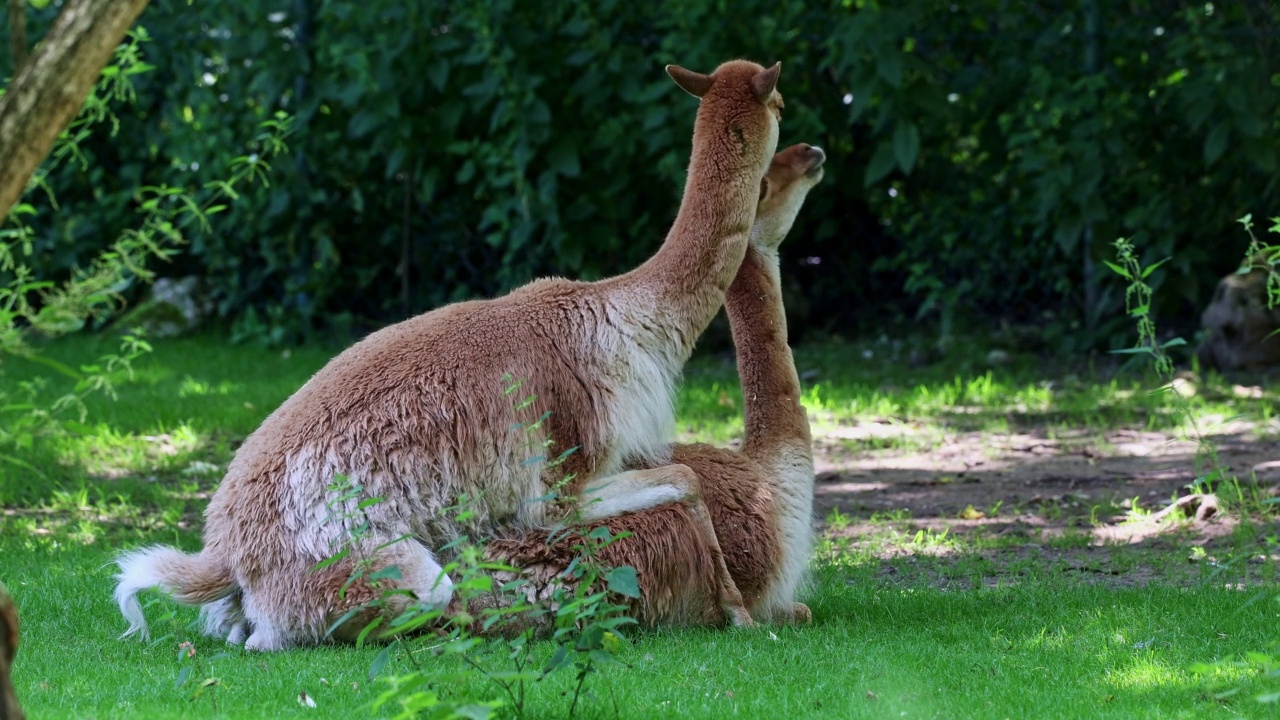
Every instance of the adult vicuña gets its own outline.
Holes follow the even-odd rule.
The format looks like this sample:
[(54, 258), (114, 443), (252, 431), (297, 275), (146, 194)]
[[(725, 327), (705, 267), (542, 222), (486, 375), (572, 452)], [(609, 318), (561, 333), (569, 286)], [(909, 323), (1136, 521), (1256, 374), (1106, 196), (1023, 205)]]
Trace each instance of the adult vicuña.
[[(775, 87), (781, 69), (739, 60), (724, 63), (708, 76), (670, 65), (667, 71), (680, 88), (699, 98), (686, 186), (677, 218), (660, 250), (643, 265), (623, 275), (593, 283), (553, 279), (537, 280), (501, 298), (452, 304), (374, 333), (336, 357), (263, 422), (240, 448), (206, 511), (205, 548), (196, 556), (158, 545), (121, 556), (116, 599), (133, 632), (147, 633), (137, 592), (157, 585), (182, 603), (215, 605), (210, 630), (244, 642), (249, 649), (272, 650), (319, 641), (335, 617), (336, 594), (352, 570), (351, 559), (311, 572), (352, 531), (348, 523), (328, 523), (331, 479), (342, 473), (384, 501), (366, 510), (371, 523), (365, 551), (401, 570), (399, 585), (431, 605), (447, 604), (452, 593), (434, 552), (461, 531), (445, 509), (463, 494), (477, 501), (476, 526), (540, 527), (564, 510), (535, 500), (570, 472), (569, 494), (598, 500), (582, 511), (590, 521), (671, 502), (685, 502), (718, 571), (721, 608), (736, 625), (752, 622), (725, 566), (708, 512), (694, 491), (696, 476), (686, 465), (670, 464), (669, 445), (674, 433), (673, 386), (698, 337), (718, 310), (744, 256), (762, 178), (776, 148), (782, 100)], [(517, 413), (500, 389), (505, 375), (520, 377), (550, 415), (540, 427), (547, 437), (576, 449), (560, 467), (529, 465), (526, 438), (511, 430)], [(408, 535), (420, 542), (391, 542)]]
[[(790, 350), (780, 283), (778, 248), (791, 227), (810, 189), (822, 179), (825, 156), (821, 149), (800, 143), (777, 154), (766, 174), (748, 251), (728, 294), (725, 307), (731, 324), (744, 400), (745, 434), (741, 452), (700, 444), (674, 445), (671, 458), (696, 472), (733, 580), (744, 596), (753, 617), (785, 622), (810, 620), (809, 609), (795, 600), (812, 547), (812, 504), (814, 476), (809, 425), (800, 398), (800, 385)], [(596, 559), (610, 566), (630, 565), (637, 570), (643, 596), (630, 607), (634, 617), (644, 625), (716, 625), (724, 620), (717, 604), (719, 582), (693, 518), (683, 505), (666, 505), (611, 519), (604, 524), (615, 534), (624, 531), (632, 534), (601, 549)], [(530, 582), (525, 591), (535, 599), (546, 599), (563, 572), (577, 556), (576, 537), (548, 545), (546, 532), (536, 531), (492, 541), (485, 550), (490, 559), (518, 568)], [(477, 598), (467, 610), (476, 618), (493, 597)], [(515, 579), (504, 572), (496, 580), (507, 582)]]

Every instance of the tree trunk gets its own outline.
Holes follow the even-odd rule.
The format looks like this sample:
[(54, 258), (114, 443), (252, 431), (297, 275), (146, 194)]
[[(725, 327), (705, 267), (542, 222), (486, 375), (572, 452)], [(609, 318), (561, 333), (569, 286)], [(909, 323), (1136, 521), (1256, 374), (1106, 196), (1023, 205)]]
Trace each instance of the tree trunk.
[(0, 172), (0, 220), (4, 219), (23, 192), (32, 175), (50, 151), (57, 137), (78, 113), (102, 70), (134, 21), (147, 4), (149, 0), (67, 0), (45, 37), (0, 98)]
[(26, 32), (25, 0), (8, 0), (8, 22), (10, 37), (10, 49), (13, 65), (13, 70), (15, 75), (19, 72), (27, 57), (28, 51)]
[(24, 716), (19, 706), (10, 678), (10, 669), (18, 644), (19, 631), (17, 611), (15, 606), (5, 590), (4, 586), (0, 583), (0, 720), (22, 720)]

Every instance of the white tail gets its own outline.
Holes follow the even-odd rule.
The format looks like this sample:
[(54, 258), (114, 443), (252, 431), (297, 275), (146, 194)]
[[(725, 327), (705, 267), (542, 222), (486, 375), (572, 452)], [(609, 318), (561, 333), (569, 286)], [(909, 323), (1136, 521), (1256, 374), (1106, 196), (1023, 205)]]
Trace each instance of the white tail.
[(137, 594), (145, 590), (156, 588), (185, 604), (199, 605), (225, 598), (237, 589), (227, 568), (203, 555), (191, 555), (167, 546), (155, 546), (123, 554), (116, 561), (121, 570), (117, 577), (118, 583), (115, 593), (115, 599), (123, 615), (131, 623), (121, 638), (136, 634), (145, 639), (149, 636), (149, 629)]

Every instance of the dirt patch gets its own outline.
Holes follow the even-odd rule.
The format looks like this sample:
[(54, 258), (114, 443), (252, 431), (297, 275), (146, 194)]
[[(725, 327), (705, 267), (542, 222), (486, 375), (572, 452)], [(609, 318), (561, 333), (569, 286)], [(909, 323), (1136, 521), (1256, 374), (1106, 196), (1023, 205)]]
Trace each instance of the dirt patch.
[(920, 555), (880, 563), (876, 571), (877, 580), (889, 586), (916, 587), (926, 585), (937, 589), (962, 591), (983, 588), (1014, 587), (1035, 578), (1055, 576), (1074, 585), (1095, 585), (1110, 588), (1137, 588), (1153, 584), (1187, 586), (1207, 583), (1238, 591), (1274, 586), (1278, 556), (1260, 555), (1222, 562), (1211, 554), (1192, 556), (1171, 545), (1156, 545), (1117, 553), (1114, 548), (1098, 546), (1064, 549), (1029, 543), (1022, 546), (972, 554), (966, 558), (967, 565), (934, 556)]
[[(1128, 430), (1050, 436), (1038, 429), (998, 434), (975, 432), (938, 433), (928, 442), (899, 442), (898, 448), (850, 450), (850, 437), (883, 437), (887, 431), (913, 432), (909, 425), (846, 429), (833, 433), (815, 429), (816, 510), (820, 519), (834, 519), (823, 527), (831, 552), (870, 559), (877, 581), (892, 586), (928, 585), (945, 591), (1016, 585), (1048, 574), (1075, 584), (1095, 584), (1117, 588), (1140, 587), (1152, 583), (1181, 585), (1210, 582), (1239, 590), (1275, 582), (1278, 560), (1264, 538), (1280, 531), (1274, 515), (1252, 520), (1254, 532), (1241, 542), (1239, 514), (1220, 511), (1217, 498), (1191, 495), (1190, 487), (1206, 470), (1197, 466), (1197, 444), (1164, 433)], [(1280, 495), (1280, 444), (1238, 424), (1212, 437), (1220, 463), (1252, 493)]]
[[(844, 441), (849, 433), (815, 433), (816, 509), (822, 518), (835, 509), (860, 515), (907, 508), (915, 518), (957, 517), (970, 506), (987, 514), (998, 504), (1007, 512), (1046, 503), (1061, 505), (1067, 515), (1089, 514), (1094, 508), (1113, 509), (1137, 496), (1140, 506), (1157, 510), (1174, 497), (1184, 495), (1203, 469), (1197, 469), (1196, 444), (1164, 433), (1125, 430), (1049, 438), (1042, 430), (999, 435), (979, 432), (948, 433), (928, 449), (848, 451)], [(1239, 427), (1213, 437), (1220, 462), (1243, 482), (1251, 483), (1254, 476), (1264, 493), (1280, 484), (1280, 442), (1260, 439), (1247, 428)]]

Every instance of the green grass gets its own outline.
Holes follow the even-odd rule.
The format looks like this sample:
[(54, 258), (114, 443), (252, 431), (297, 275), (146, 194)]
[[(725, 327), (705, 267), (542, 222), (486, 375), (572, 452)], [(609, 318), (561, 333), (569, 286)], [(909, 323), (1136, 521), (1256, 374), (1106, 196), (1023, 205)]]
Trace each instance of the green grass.
[[(903, 350), (890, 343), (834, 341), (795, 348), (797, 369), (811, 379), (802, 400), (813, 418), (815, 433), (864, 420), (896, 423), (904, 432), (890, 433), (867, 448), (911, 446), (912, 438), (943, 428), (964, 431), (1003, 431), (1040, 427), (1049, 433), (1133, 427), (1157, 430), (1189, 430), (1170, 392), (1151, 392), (1149, 382), (1138, 375), (1055, 367), (1046, 371), (1039, 357), (1015, 355), (1007, 366), (988, 368), (983, 349), (960, 346), (945, 361), (917, 369), (909, 367)], [(685, 431), (722, 442), (741, 434), (741, 393), (732, 362), (710, 360), (691, 364), (682, 396), (681, 418)], [(1232, 383), (1208, 373), (1188, 404), (1203, 422), (1239, 417), (1252, 418), (1276, 433), (1280, 393), (1275, 385), (1261, 387), (1256, 395), (1237, 396)]]
[[(1251, 696), (1280, 686), (1257, 668), (1224, 666), (1203, 675), (1192, 671), (1195, 663), (1237, 659), (1272, 646), (1280, 620), (1274, 564), (1248, 565), (1246, 555), (1277, 528), (1264, 521), (1247, 523), (1238, 552), (1217, 564), (1188, 564), (1188, 545), (1176, 536), (1154, 547), (1091, 549), (1080, 534), (987, 537), (910, 530), (907, 512), (844, 521), (871, 524), (854, 540), (837, 532), (819, 548), (810, 627), (719, 631), (665, 631), (637, 635), (621, 657), (631, 668), (613, 667), (591, 682), (581, 717), (645, 717), (1275, 717), (1275, 706), (1258, 705)], [(174, 635), (152, 645), (115, 638), (125, 625), (111, 601), (111, 558), (118, 549), (156, 541), (199, 547), (199, 516), (235, 445), (333, 353), (322, 348), (282, 351), (230, 346), (214, 336), (160, 343), (120, 388), (118, 400), (92, 399), (86, 433), (42, 441), (15, 453), (41, 475), (0, 464), (0, 575), (19, 605), (25, 635), (15, 668), (16, 685), (30, 717), (360, 717), (381, 683), (366, 676), (378, 650), (335, 647), (259, 656), (191, 635), (194, 612), (158, 602), (147, 609), (154, 630)], [(1043, 428), (1048, 432), (1104, 431), (1116, 427), (1179, 428), (1169, 394), (1147, 394), (1138, 380), (1043, 372), (1028, 358), (989, 372), (979, 352), (957, 352), (962, 359), (911, 371), (888, 344), (831, 342), (797, 349), (797, 365), (815, 376), (805, 396), (817, 431), (880, 420), (904, 430), (875, 447), (927, 445), (931, 433)], [(732, 364), (708, 357), (692, 363), (680, 398), (684, 434), (723, 443), (740, 433), (741, 398)], [(1267, 427), (1277, 400), (1274, 386), (1255, 397), (1235, 397), (1230, 384), (1209, 377), (1191, 402), (1199, 417), (1244, 415)], [(564, 672), (534, 687), (527, 717), (564, 717), (573, 676)], [(49, 355), (78, 363), (108, 348), (101, 338), (51, 345)], [(178, 641), (194, 639), (200, 676), (179, 685)], [(443, 686), (443, 692), (494, 699), (500, 693), (480, 680), (463, 680)], [(29, 377), (37, 368), (13, 359), (5, 365), (5, 383)], [(1106, 580), (1142, 571), (1150, 578), (1137, 588)], [(218, 677), (212, 689), (193, 699), (198, 678)], [(1239, 695), (1218, 699), (1217, 690), (1242, 686)], [(299, 691), (315, 699), (314, 710), (297, 703)], [(383, 674), (409, 667), (398, 657)]]
[[(1262, 716), (1246, 697), (1229, 704), (1214, 699), (1190, 666), (1197, 661), (1239, 654), (1265, 645), (1276, 616), (1274, 604), (1243, 606), (1248, 595), (1211, 586), (1120, 590), (1074, 585), (1067, 579), (1048, 579), (1028, 586), (965, 592), (889, 587), (862, 577), (831, 572), (814, 592), (815, 624), (809, 628), (662, 632), (641, 636), (622, 656), (633, 668), (606, 670), (605, 682), (596, 682), (584, 717), (610, 717), (615, 700), (625, 717), (902, 717), (1171, 717)], [(182, 665), (176, 660), (175, 639), (152, 646), (114, 639), (120, 623), (109, 600), (110, 580), (99, 566), (110, 557), (106, 548), (69, 544), (28, 555), (5, 570), (27, 625), (16, 680), (32, 717), (345, 717), (357, 714), (379, 686), (365, 675), (377, 651), (334, 647), (258, 657), (199, 638), (197, 657), (226, 656), (206, 662), (207, 674), (220, 680), (212, 695), (190, 700), (194, 685), (174, 686)], [(562, 717), (571, 678), (566, 673), (537, 688), (531, 697), (529, 717)], [(1213, 680), (1259, 689), (1250, 672), (1222, 670)], [(481, 683), (452, 687), (452, 692), (497, 695)], [(295, 698), (305, 691), (319, 707), (304, 710)], [(7, 537), (4, 549), (7, 560), (18, 541)]]

